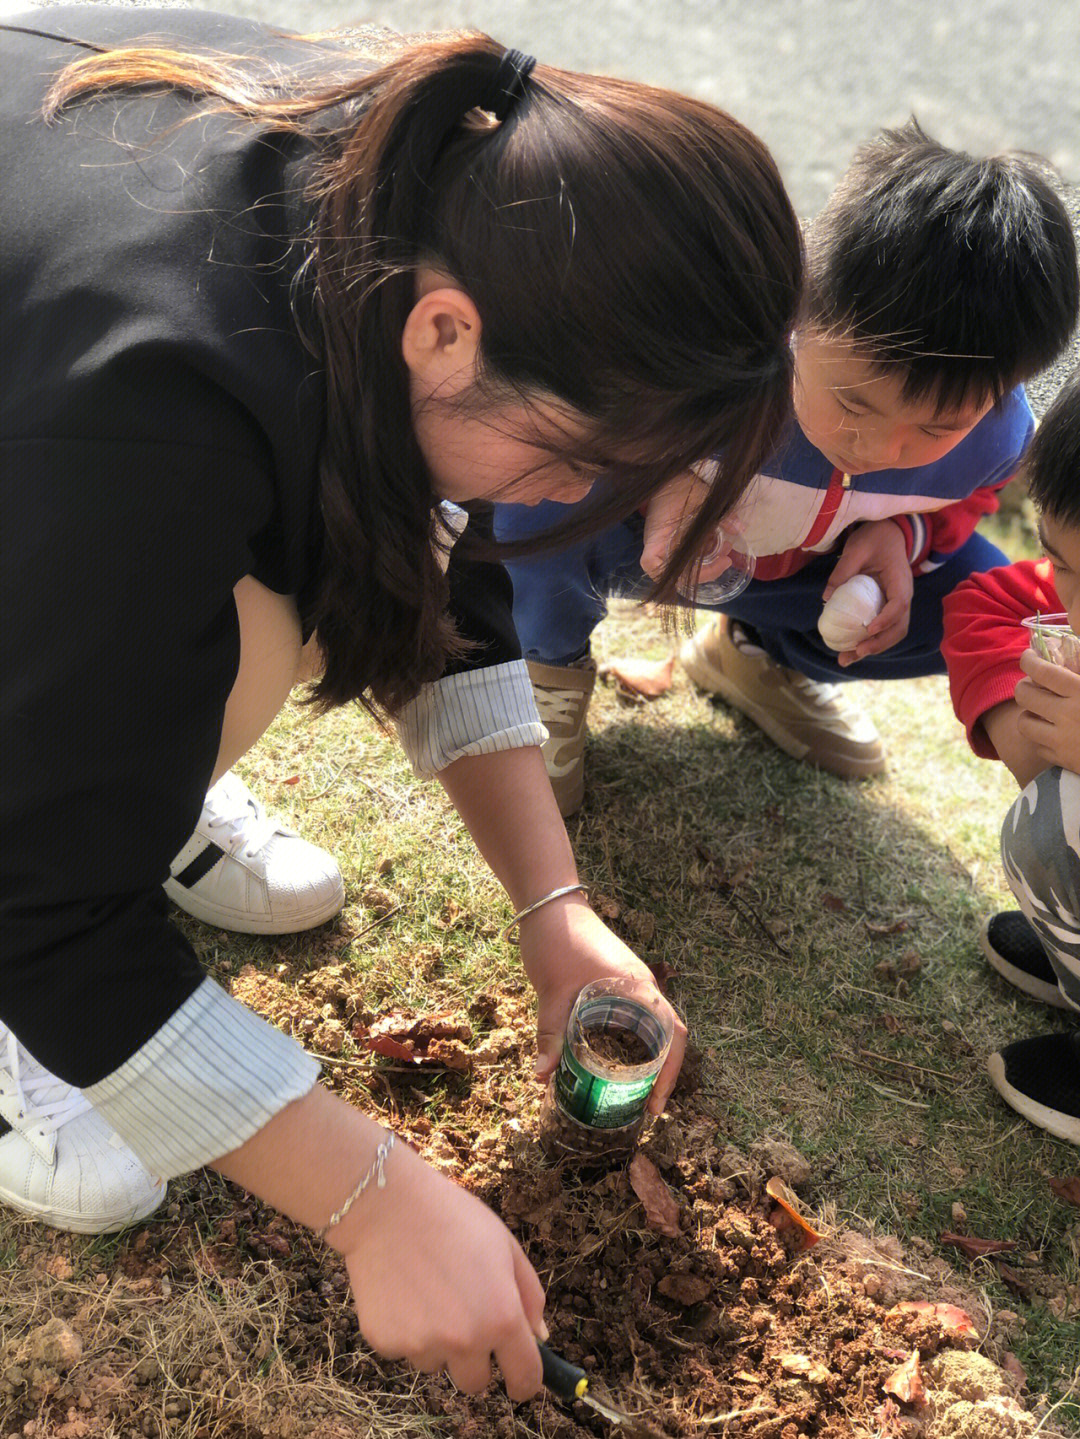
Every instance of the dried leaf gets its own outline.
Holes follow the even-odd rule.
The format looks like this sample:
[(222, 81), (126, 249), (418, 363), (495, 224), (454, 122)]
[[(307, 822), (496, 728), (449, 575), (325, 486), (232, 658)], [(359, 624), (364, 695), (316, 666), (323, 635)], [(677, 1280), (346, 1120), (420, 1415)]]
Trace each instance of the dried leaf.
[(1051, 1189), (1058, 1197), (1070, 1203), (1080, 1206), (1080, 1174), (1063, 1179), (1050, 1178), (1048, 1182)]
[(669, 1273), (660, 1279), (656, 1289), (663, 1295), (686, 1308), (705, 1300), (713, 1290), (709, 1281), (697, 1275), (688, 1273)]
[(919, 1300), (917, 1301), (903, 1301), (894, 1306), (888, 1313), (920, 1313), (937, 1320), (946, 1331), (962, 1336), (979, 1336), (970, 1317), (965, 1310), (950, 1304)]
[(902, 1412), (892, 1398), (887, 1398), (883, 1403), (875, 1409), (873, 1416), (878, 1426), (877, 1439), (898, 1439), (904, 1432), (906, 1427)]
[(898, 1367), (884, 1382), (883, 1386), (886, 1392), (893, 1395), (903, 1403), (919, 1404), (927, 1402), (919, 1362), (919, 1350), (915, 1349), (910, 1358)]
[(880, 938), (906, 932), (910, 926), (906, 920), (898, 920), (891, 924), (876, 924), (869, 921), (865, 922), (865, 928), (870, 938)]
[(983, 1239), (972, 1236), (967, 1236), (945, 1230), (940, 1236), (940, 1243), (961, 1249), (970, 1258), (974, 1258), (1008, 1252), (1017, 1248), (1017, 1241)]
[(361, 1041), (363, 1046), (372, 1052), (381, 1056), (413, 1063), (416, 1057), (414, 1047), (411, 1041), (402, 1042), (386, 1034), (378, 1035), (370, 1033)]
[(770, 1221), (780, 1232), (788, 1228), (794, 1228), (799, 1232), (801, 1248), (810, 1248), (819, 1242), (822, 1236), (812, 1227), (802, 1215), (797, 1197), (785, 1181), (778, 1176), (774, 1176), (766, 1183), (766, 1192), (779, 1206), (780, 1213), (787, 1222), (777, 1223), (776, 1212), (770, 1215)]
[(835, 912), (845, 912), (847, 909), (847, 903), (840, 897), (830, 893), (823, 893), (821, 897), (821, 903), (823, 908)]
[(632, 1188), (644, 1207), (648, 1226), (669, 1237), (677, 1237), (680, 1233), (678, 1204), (656, 1167), (644, 1154), (639, 1152), (629, 1164), (628, 1174)]
[(280, 781), (283, 785), (294, 786), (300, 782), (301, 776), (297, 774)]
[(631, 696), (651, 699), (666, 693), (671, 687), (674, 675), (675, 655), (673, 652), (666, 660), (657, 662), (630, 658), (612, 661), (600, 666), (598, 673), (601, 678), (614, 678), (621, 691)]

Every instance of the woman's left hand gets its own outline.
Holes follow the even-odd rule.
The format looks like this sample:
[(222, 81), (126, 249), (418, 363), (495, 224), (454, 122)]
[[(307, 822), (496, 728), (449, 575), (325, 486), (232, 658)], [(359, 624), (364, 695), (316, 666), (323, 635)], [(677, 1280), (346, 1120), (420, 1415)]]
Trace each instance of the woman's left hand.
[(570, 1012), (579, 990), (592, 980), (626, 977), (640, 984), (645, 995), (673, 1020), (672, 1044), (648, 1102), (649, 1113), (661, 1113), (677, 1078), (685, 1052), (688, 1030), (679, 1015), (662, 995), (652, 972), (604, 923), (578, 894), (542, 907), (520, 922), (520, 942), (523, 965), (538, 995), (537, 1076), (546, 1082), (557, 1065)]

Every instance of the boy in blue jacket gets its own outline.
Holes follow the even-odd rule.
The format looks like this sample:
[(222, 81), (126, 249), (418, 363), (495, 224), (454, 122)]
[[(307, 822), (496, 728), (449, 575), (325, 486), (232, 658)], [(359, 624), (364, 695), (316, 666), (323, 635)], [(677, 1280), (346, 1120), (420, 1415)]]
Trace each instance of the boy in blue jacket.
[[(967, 576), (1007, 562), (1007, 557), (974, 531), (1016, 469), (1034, 426), (1021, 384), (1060, 354), (1076, 321), (1080, 294), (1075, 243), (1065, 208), (1038, 169), (1011, 156), (979, 160), (933, 142), (913, 121), (862, 148), (807, 235), (808, 290), (795, 345), (795, 425), (734, 513), (757, 560), (754, 580), (682, 648), (681, 663), (696, 684), (744, 713), (788, 754), (847, 778), (869, 776), (884, 769), (884, 748), (869, 719), (842, 699), (836, 680), (901, 678), (942, 672), (942, 599)], [(514, 617), (549, 737), (544, 752), (561, 811), (572, 815), (583, 801), (585, 719), (596, 672), (588, 642), (611, 594), (646, 595), (650, 581), (641, 568), (642, 523), (636, 517), (571, 549), (509, 562), (515, 590)], [(838, 654), (827, 647), (816, 628), (823, 603), (840, 584), (861, 572), (879, 581), (886, 602), (857, 647)], [(502, 541), (528, 540), (565, 516), (565, 506), (497, 506), (496, 535)]]

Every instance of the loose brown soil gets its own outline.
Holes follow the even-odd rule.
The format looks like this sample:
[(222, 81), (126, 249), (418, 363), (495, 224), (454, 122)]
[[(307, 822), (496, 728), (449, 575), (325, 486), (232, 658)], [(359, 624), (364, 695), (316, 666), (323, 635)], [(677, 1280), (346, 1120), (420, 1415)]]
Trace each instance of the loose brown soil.
[(648, 1046), (639, 1034), (633, 1031), (620, 1028), (596, 1028), (582, 1030), (582, 1039), (587, 1050), (606, 1065), (612, 1068), (631, 1068), (647, 1063), (652, 1057)]
[[(1001, 1369), (1008, 1330), (971, 1295), (957, 1292), (952, 1269), (932, 1254), (905, 1255), (895, 1241), (837, 1232), (811, 1250), (798, 1249), (799, 1234), (778, 1230), (765, 1182), (779, 1173), (813, 1211), (816, 1195), (806, 1162), (779, 1138), (740, 1153), (725, 1141), (723, 1118), (690, 1080), (647, 1135), (642, 1149), (675, 1212), (673, 1233), (653, 1229), (655, 1196), (644, 1202), (639, 1170), (591, 1171), (546, 1163), (537, 1144), (538, 1092), (521, 1099), (520, 1080), (532, 1044), (524, 985), (483, 994), (458, 1024), (459, 1062), (440, 1071), (347, 1057), (328, 1064), (329, 1080), (493, 1207), (520, 1238), (547, 1286), (551, 1347), (590, 1373), (595, 1390), (663, 1436), (737, 1436), (741, 1439), (1033, 1439), (1037, 1422), (1017, 1400), (1018, 1382)], [(162, 1214), (109, 1247), (27, 1225), (15, 1264), (0, 1272), (0, 1439), (356, 1439), (357, 1435), (585, 1439), (613, 1432), (586, 1408), (546, 1398), (513, 1408), (497, 1386), (476, 1399), (458, 1395), (444, 1377), (416, 1376), (372, 1357), (359, 1337), (341, 1264), (318, 1241), (212, 1175), (174, 1183)], [(369, 1033), (376, 1016), (362, 1013), (359, 987), (348, 969), (331, 967), (275, 978), (247, 969), (233, 989), (275, 1021), (340, 1055), (343, 1032)], [(901, 1311), (898, 1302), (915, 1298), (960, 1303), (972, 1317), (977, 1337), (950, 1330), (932, 1313)], [(905, 1402), (885, 1387), (915, 1352), (927, 1398)]]

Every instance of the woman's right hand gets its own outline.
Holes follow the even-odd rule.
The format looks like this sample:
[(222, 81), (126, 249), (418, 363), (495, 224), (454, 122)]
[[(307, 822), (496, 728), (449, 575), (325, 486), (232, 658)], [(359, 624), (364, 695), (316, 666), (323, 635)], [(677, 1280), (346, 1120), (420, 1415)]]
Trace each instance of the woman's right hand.
[(499, 1219), (483, 1203), (427, 1165), (406, 1144), (399, 1142), (385, 1161), (386, 1188), (369, 1187), (347, 1219), (327, 1239), (344, 1254), (362, 1335), (369, 1345), (386, 1358), (403, 1359), (423, 1373), (447, 1370), (456, 1387), (471, 1394), (483, 1390), (491, 1380), (490, 1356), (495, 1356), (510, 1400), (525, 1401), (541, 1388), (541, 1363), (536, 1340), (545, 1338), (543, 1287), (520, 1246)]

